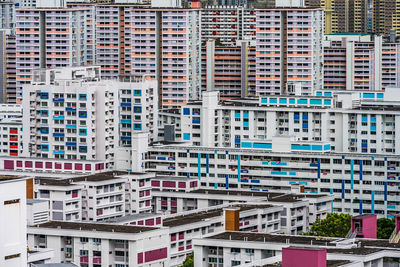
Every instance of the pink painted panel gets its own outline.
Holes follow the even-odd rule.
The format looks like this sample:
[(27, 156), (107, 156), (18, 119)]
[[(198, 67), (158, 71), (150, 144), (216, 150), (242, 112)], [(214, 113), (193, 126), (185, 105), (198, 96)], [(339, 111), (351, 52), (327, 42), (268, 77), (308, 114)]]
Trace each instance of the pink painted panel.
[(163, 181), (163, 187), (176, 187), (176, 183), (173, 181)]
[(14, 161), (12, 160), (4, 160), (4, 169), (9, 170), (13, 170), (14, 168)]
[(351, 221), (351, 228), (354, 233), (356, 226), (356, 222), (359, 222), (361, 226), (361, 229), (358, 229), (358, 233), (357, 236), (359, 237), (376, 239), (377, 237), (377, 215), (372, 215), (368, 216), (358, 217), (353, 217)]
[(192, 249), (192, 245), (189, 245), (187, 246), (186, 247), (187, 250)]
[(184, 250), (184, 246), (180, 247), (179, 246), (178, 251), (183, 251)]
[(35, 162), (35, 168), (43, 168), (43, 162)]
[(178, 185), (179, 188), (186, 188), (186, 183), (184, 182), (179, 182)]
[(104, 168), (104, 163), (101, 163), (100, 166), (100, 170), (103, 170)]
[(82, 170), (83, 169), (83, 165), (81, 164), (75, 164), (75, 170)]
[(19, 167), (23, 167), (23, 162), (21, 161), (17, 161), (16, 166)]
[(137, 256), (138, 260), (138, 264), (142, 264), (143, 262), (143, 253), (141, 252), (140, 254), (139, 252)]
[(72, 163), (64, 163), (64, 169), (68, 170), (72, 170)]
[(291, 248), (282, 248), (282, 267), (326, 267), (326, 249), (319, 249)]
[(159, 187), (160, 185), (160, 181), (153, 181), (152, 180), (151, 185), (155, 187)]
[(147, 196), (150, 196), (150, 190), (149, 190), (145, 192), (146, 197)]
[(32, 161), (25, 161), (25, 167), (28, 168), (32, 168), (33, 166), (33, 165)]
[(80, 262), (83, 263), (88, 263), (88, 256), (80, 256)]
[(91, 165), (89, 164), (85, 164), (85, 170), (90, 171), (91, 169)]
[(185, 239), (184, 238), (184, 234), (179, 234), (179, 240)]
[(168, 201), (165, 200), (161, 201), (161, 206), (167, 206), (167, 202)]
[(148, 226), (153, 226), (154, 224), (154, 219), (148, 219), (145, 221), (145, 225)]
[(62, 168), (62, 164), (58, 163), (55, 163), (55, 169), (61, 169)]
[(172, 234), (171, 237), (171, 241), (176, 241), (176, 238), (177, 240), (176, 234)]
[(145, 252), (145, 260), (146, 264), (148, 262), (162, 259), (167, 258), (167, 248), (161, 248), (163, 249), (159, 249), (148, 251)]
[(171, 199), (171, 207), (177, 207), (177, 201), (172, 201)]
[(146, 206), (150, 206), (151, 204), (150, 200), (147, 200), (146, 202)]
[(45, 168), (48, 169), (52, 169), (52, 162), (46, 162), (45, 164)]
[(133, 225), (136, 225), (136, 222), (132, 222), (129, 224)]
[(142, 221), (138, 221), (138, 225), (143, 225), (145, 223)]
[(157, 225), (161, 224), (161, 219), (162, 218), (158, 217), (156, 219), (156, 225)]
[(101, 257), (95, 257), (97, 258), (93, 258), (93, 264), (101, 264)]

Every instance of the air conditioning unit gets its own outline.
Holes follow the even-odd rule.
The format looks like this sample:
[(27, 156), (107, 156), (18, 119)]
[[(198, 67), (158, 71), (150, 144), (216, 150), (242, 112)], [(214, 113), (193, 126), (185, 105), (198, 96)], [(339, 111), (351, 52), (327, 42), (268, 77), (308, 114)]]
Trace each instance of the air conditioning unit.
[(67, 258), (71, 258), (71, 253), (66, 253), (65, 256)]

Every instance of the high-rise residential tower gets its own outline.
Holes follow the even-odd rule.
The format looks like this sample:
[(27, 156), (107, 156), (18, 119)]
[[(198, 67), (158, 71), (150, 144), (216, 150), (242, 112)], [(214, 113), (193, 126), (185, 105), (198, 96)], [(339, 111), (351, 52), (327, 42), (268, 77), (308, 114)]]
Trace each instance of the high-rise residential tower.
[(385, 35), (389, 35), (391, 29), (395, 30), (396, 36), (400, 36), (400, 0), (374, 0), (373, 5), (373, 32), (376, 34)]

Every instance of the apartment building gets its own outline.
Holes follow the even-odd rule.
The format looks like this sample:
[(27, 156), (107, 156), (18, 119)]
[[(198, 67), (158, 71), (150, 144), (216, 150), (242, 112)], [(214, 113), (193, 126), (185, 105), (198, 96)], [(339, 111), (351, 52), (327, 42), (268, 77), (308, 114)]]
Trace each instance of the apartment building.
[(223, 231), (225, 227), (230, 227), (230, 217), (232, 213), (236, 213), (238, 217), (239, 223), (234, 227), (239, 231), (277, 233), (281, 232), (280, 223), (280, 212), (283, 208), (259, 203), (257, 204), (242, 204), (222, 205), (215, 207), (205, 209), (186, 212), (165, 217), (163, 221), (163, 226), (169, 228), (170, 244), (170, 266), (181, 266), (186, 257), (193, 253), (193, 246), (192, 240), (211, 233), (215, 233)]
[(322, 43), (324, 31), (324, 12), (322, 8), (294, 8), (256, 9), (256, 38), (257, 42), (256, 49), (256, 93), (261, 96), (288, 92), (290, 87), (296, 84), (300, 84), (302, 93), (311, 95), (315, 91), (323, 88), (323, 48)]
[(50, 219), (50, 210), (49, 201), (45, 200), (31, 199), (27, 199), (27, 225), (32, 226), (32, 225), (36, 225), (48, 222)]
[(399, 49), (400, 45), (399, 43), (384, 42), (381, 36), (372, 37), (371, 35), (363, 34), (337, 34), (333, 35), (327, 35), (324, 50), (324, 89), (331, 90), (381, 90), (389, 87), (400, 88), (399, 78), (400, 78), (398, 70), (400, 61)]
[(16, 47), (15, 40), (15, 35), (12, 35), (12, 29), (0, 29), (0, 103), (16, 103), (15, 95), (16, 81), (15, 83), (16, 76), (15, 55), (16, 57), (15, 51)]
[[(175, 141), (185, 142), (194, 146), (255, 148), (260, 147), (268, 148), (263, 143), (276, 137), (293, 137), (300, 142), (320, 142), (329, 145), (329, 151), (348, 153), (348, 152), (397, 155), (400, 147), (395, 141), (398, 137), (397, 122), (399, 116), (394, 99), (398, 97), (397, 88), (387, 88), (385, 92), (356, 91), (317, 91), (315, 96), (271, 96), (258, 99), (249, 99), (219, 101), (218, 92), (204, 92), (203, 102), (193, 102), (181, 108), (180, 117), (175, 114), (163, 112), (160, 118), (159, 126), (164, 128), (160, 133), (160, 140), (162, 135), (175, 137)], [(173, 127), (168, 127), (168, 125), (174, 121)]]
[(381, 35), (389, 35), (392, 28), (395, 32), (395, 35), (398, 36), (400, 35), (400, 22), (399, 18), (400, 2), (397, 0), (373, 0), (373, 33)]
[(194, 262), (196, 267), (207, 266), (269, 266), (292, 267), (311, 266), (309, 267), (328, 266), (344, 267), (369, 266), (384, 266), (384, 258), (391, 258), (396, 261), (399, 257), (399, 244), (394, 244), (390, 243), (386, 240), (368, 239), (342, 240), (336, 238), (322, 239), (318, 237), (278, 235), (255, 233), (244, 233), (231, 231), (227, 231), (223, 233), (208, 235), (202, 238), (197, 238), (193, 240), (194, 248)]
[(0, 265), (6, 267), (27, 267), (27, 243), (26, 238), (27, 232), (26, 219), (27, 215), (26, 202), (26, 180), (23, 178), (15, 176), (2, 176), (0, 179), (0, 222), (1, 226), (0, 239), (2, 240), (0, 246)]
[[(333, 196), (316, 194), (293, 194), (286, 192), (276, 193), (278, 192), (266, 192), (269, 190), (263, 190), (265, 192), (237, 190), (234, 189), (226, 190), (221, 189), (222, 184), (218, 184), (217, 187), (206, 189), (200, 189), (187, 192), (159, 191), (153, 191), (154, 212), (159, 212), (173, 214), (190, 211), (201, 210), (210, 207), (217, 207), (221, 205), (227, 205), (235, 202), (248, 203), (266, 203), (283, 209), (280, 214), (281, 226), (281, 231), (290, 234), (298, 234), (308, 230), (310, 224), (314, 223), (316, 219), (322, 219), (326, 218), (327, 213), (331, 212)], [(265, 229), (252, 228), (245, 231), (251, 231), (256, 230), (265, 232)]]
[(212, 40), (207, 42), (207, 46), (202, 46), (202, 81), (201, 85), (202, 91), (218, 91), (220, 94), (220, 99), (222, 100), (238, 98), (256, 95), (256, 60), (255, 41), (251, 42), (243, 41), (237, 46), (216, 46), (214, 41)]
[(201, 33), (202, 43), (211, 40), (216, 40), (218, 44), (226, 46), (236, 46), (236, 42), (240, 40), (255, 40), (256, 34), (256, 12), (254, 9), (239, 5), (237, 6), (222, 5), (220, 6), (206, 6), (201, 11)]
[(33, 80), (33, 70), (40, 68), (57, 68), (75, 66), (88, 65), (92, 59), (87, 57), (89, 50), (87, 45), (92, 41), (93, 35), (92, 27), (90, 27), (90, 10), (85, 8), (42, 8), (21, 8), (16, 11), (16, 69), (17, 103), (21, 103), (22, 97), (22, 87)]
[(154, 118), (157, 114), (157, 96), (153, 96), (155, 92), (155, 82), (148, 81), (136, 82), (100, 81), (100, 67), (76, 67), (62, 69), (44, 70), (38, 70), (34, 72), (35, 77), (33, 83), (24, 87), (27, 96), (23, 99), (24, 115), (24, 128), (29, 130), (25, 131), (23, 137), (24, 146), (23, 155), (27, 157), (33, 157), (78, 160), (99, 160), (107, 162), (105, 168), (108, 169), (114, 166), (117, 147), (131, 147), (131, 132), (145, 132), (152, 139), (157, 130), (153, 125)]
[(324, 8), (325, 18), (325, 34), (328, 34), (344, 32), (351, 32), (364, 33), (368, 32), (368, 0), (306, 0), (305, 3), (307, 7), (320, 7)]
[(107, 265), (122, 266), (169, 266), (169, 237), (167, 228), (160, 228), (137, 226), (130, 226), (103, 224), (54, 221), (34, 226), (28, 227), (28, 245), (32, 247), (46, 248), (50, 248), (54, 249), (54, 257), (51, 263), (70, 262), (78, 263), (82, 266), (91, 266), (95, 267)]
[(1, 1), (0, 4), (0, 17), (2, 18), (0, 22), (0, 29), (9, 29), (11, 30), (11, 34), (15, 34), (15, 3), (11, 1)]

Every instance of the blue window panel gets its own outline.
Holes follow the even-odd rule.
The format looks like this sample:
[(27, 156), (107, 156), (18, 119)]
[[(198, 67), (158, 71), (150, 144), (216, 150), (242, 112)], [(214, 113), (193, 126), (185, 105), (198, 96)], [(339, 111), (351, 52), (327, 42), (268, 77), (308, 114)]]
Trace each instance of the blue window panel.
[(240, 112), (235, 112), (235, 118), (240, 118)]
[(311, 99), (310, 102), (311, 105), (322, 105), (322, 100), (320, 99)]
[(322, 92), (316, 92), (316, 96), (322, 96)]
[(40, 130), (41, 133), (44, 134), (48, 134), (49, 132), (49, 127), (41, 127)]
[(289, 175), (294, 176), (296, 176), (296, 172), (289, 172)]
[(272, 144), (260, 143), (254, 143), (253, 146), (253, 148), (266, 149), (272, 149)]
[(304, 113), (303, 115), (302, 113), (302, 119), (304, 120), (308, 120), (308, 114)]
[(183, 139), (187, 141), (190, 140), (191, 136), (190, 137), (190, 133), (184, 133), (183, 135)]
[(324, 101), (324, 105), (331, 105), (332, 101), (331, 103), (331, 100), (329, 100), (325, 99)]
[(303, 129), (308, 129), (308, 123), (303, 123), (302, 126)]
[(260, 180), (256, 179), (252, 179), (254, 180), (250, 180), (252, 184), (253, 183), (260, 183)]
[(372, 122), (376, 122), (376, 117), (370, 117), (370, 121)]
[(85, 94), (79, 94), (78, 99), (82, 101), (87, 100), (87, 95)]
[(83, 135), (86, 136), (87, 134), (87, 129), (79, 129), (79, 135)]
[(292, 150), (304, 150), (306, 151), (311, 150), (311, 146), (309, 145), (300, 145), (292, 144), (291, 147)]
[(375, 97), (375, 94), (373, 93), (363, 93), (363, 98), (372, 99), (376, 98)]
[(235, 138), (235, 144), (240, 144), (241, 140), (240, 138)]
[(248, 120), (249, 116), (249, 112), (247, 111), (243, 111), (243, 118), (247, 118)]
[(368, 122), (368, 117), (363, 115), (361, 118), (361, 121), (364, 122)]
[(332, 93), (330, 92), (324, 92), (324, 96), (329, 97), (333, 96), (332, 95)]
[(370, 131), (376, 131), (376, 126), (371, 126), (370, 129)]
[(48, 115), (48, 110), (40, 110), (40, 116), (45, 117), (49, 116)]
[(49, 151), (49, 146), (47, 144), (44, 144), (40, 145), (41, 152), (42, 151)]
[(307, 105), (308, 104), (308, 100), (306, 99), (298, 99), (297, 102), (297, 104), (303, 105)]
[(157, 157), (157, 160), (166, 160), (166, 157)]
[(310, 163), (310, 165), (308, 166), (313, 167), (317, 167), (320, 165), (317, 163)]
[(279, 98), (279, 104), (287, 104), (287, 99), (285, 98)]
[(383, 99), (384, 97), (383, 93), (377, 93), (377, 99)]
[(124, 141), (130, 141), (131, 139), (131, 137), (127, 136), (121, 136), (121, 140)]
[(77, 128), (76, 125), (66, 125), (66, 128), (69, 129), (76, 129)]
[(142, 95), (142, 91), (140, 90), (133, 90), (133, 95), (136, 96), (141, 96)]
[(66, 107), (66, 111), (76, 111), (76, 108), (68, 107)]
[(131, 120), (121, 120), (121, 123), (126, 124), (131, 124)]
[(183, 108), (183, 115), (190, 115), (190, 109), (188, 108)]
[(269, 103), (272, 104), (276, 104), (277, 102), (277, 98), (269, 98)]
[(289, 99), (289, 104), (293, 104), (294, 106), (295, 102), (295, 99)]
[(394, 217), (395, 216), (390, 214), (388, 215), (387, 216), (388, 219), (393, 219)]
[(322, 151), (322, 145), (312, 145), (312, 150), (315, 151)]
[(267, 104), (268, 103), (268, 99), (266, 98), (261, 98), (261, 103), (263, 104)]
[(249, 127), (249, 122), (248, 121), (244, 121), (243, 123), (243, 127)]
[(64, 102), (64, 99), (62, 98), (53, 98), (53, 102)]
[(331, 149), (331, 145), (330, 144), (326, 144), (325, 146), (324, 144), (324, 151), (332, 150)]
[(242, 142), (241, 145), (242, 148), (252, 148), (252, 143), (250, 142)]
[(65, 151), (61, 150), (53, 150), (53, 154), (65, 154)]
[(40, 95), (40, 99), (49, 99), (49, 93), (45, 92), (41, 92)]
[(387, 209), (396, 209), (396, 206), (394, 205), (387, 205)]
[(250, 181), (247, 179), (240, 179), (240, 182), (247, 183)]
[(53, 137), (64, 137), (64, 133), (53, 133)]
[(300, 115), (298, 114), (294, 114), (294, 120), (300, 120)]
[(121, 106), (124, 107), (131, 107), (131, 103), (121, 103)]
[(200, 117), (193, 117), (192, 122), (194, 124), (200, 124)]
[(79, 111), (78, 116), (79, 114), (79, 118), (87, 118), (87, 111)]
[(192, 115), (200, 115), (200, 111), (199, 110), (195, 111), (193, 108), (192, 113)]
[(140, 107), (136, 106), (132, 109), (134, 109), (133, 112), (136, 113), (142, 113), (142, 107), (138, 106)]
[(78, 145), (74, 142), (66, 142), (66, 146), (75, 146)]
[(133, 126), (134, 130), (142, 130), (142, 124), (140, 123), (134, 123)]
[(287, 166), (287, 163), (285, 162), (271, 162), (271, 165), (276, 166)]
[(55, 116), (57, 115), (53, 116), (53, 119), (63, 120), (64, 118), (64, 116)]
[(361, 146), (362, 144), (362, 148), (367, 148), (368, 147), (368, 143), (362, 143)]
[(87, 153), (87, 146), (79, 146), (79, 152), (82, 153)]
[(268, 165), (270, 163), (268, 161), (264, 161), (263, 160), (262, 165)]

